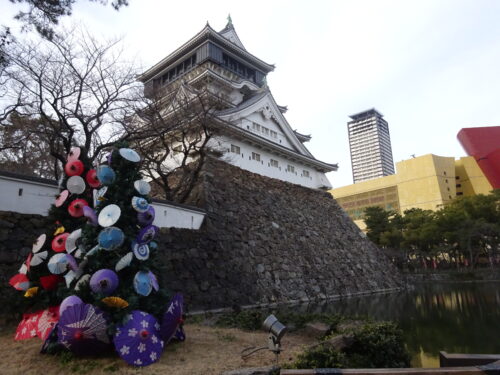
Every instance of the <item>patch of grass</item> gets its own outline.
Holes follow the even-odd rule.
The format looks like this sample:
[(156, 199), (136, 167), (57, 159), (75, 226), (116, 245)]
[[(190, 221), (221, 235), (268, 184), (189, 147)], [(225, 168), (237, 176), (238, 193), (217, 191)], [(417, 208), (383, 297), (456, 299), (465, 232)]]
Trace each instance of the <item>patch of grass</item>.
[(58, 354), (59, 362), (62, 365), (66, 365), (72, 362), (75, 358), (72, 352), (66, 351), (62, 351)]
[(117, 363), (113, 363), (103, 368), (103, 371), (106, 372), (115, 372), (119, 370), (119, 367)]
[[(291, 332), (305, 327), (307, 323), (314, 322), (321, 322), (330, 326), (330, 330), (329, 333), (335, 331), (337, 325), (345, 319), (337, 314), (320, 314), (302, 313), (276, 312), (275, 315), (279, 321), (288, 327)], [(243, 311), (224, 314), (219, 317), (215, 324), (216, 326), (234, 328), (253, 331), (262, 329), (262, 324), (269, 313), (259, 310), (245, 310)]]
[(236, 336), (230, 333), (223, 333), (217, 330), (215, 333), (218, 339), (222, 341), (230, 342), (234, 342), (236, 340)]
[(198, 314), (196, 315), (189, 316), (186, 318), (186, 322), (190, 324), (200, 324), (205, 320), (205, 316), (202, 314)]

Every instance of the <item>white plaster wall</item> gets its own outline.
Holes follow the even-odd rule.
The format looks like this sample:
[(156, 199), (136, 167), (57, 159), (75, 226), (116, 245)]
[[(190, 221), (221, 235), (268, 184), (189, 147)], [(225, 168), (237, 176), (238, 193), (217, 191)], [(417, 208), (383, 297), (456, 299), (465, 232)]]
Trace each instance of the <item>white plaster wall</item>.
[[(46, 216), (51, 205), (54, 203), (55, 197), (59, 192), (57, 186), (3, 176), (0, 176), (0, 211), (9, 211), (27, 214), (37, 214)], [(161, 228), (165, 227), (169, 227), (193, 229), (199, 229), (204, 219), (205, 213), (187, 208), (156, 202), (153, 205), (155, 209), (155, 217), (154, 224)]]
[(49, 209), (59, 191), (57, 186), (12, 178), (8, 177), (0, 176), (0, 211), (11, 211), (26, 214), (34, 214), (47, 215)]
[(179, 207), (163, 203), (155, 202), (154, 201), (153, 206), (155, 209), (155, 219), (153, 224), (159, 227), (176, 228), (199, 229), (204, 221), (205, 213), (192, 210), (183, 207)]
[[(243, 169), (269, 177), (278, 179), (311, 188), (318, 188), (331, 185), (324, 173), (319, 172), (298, 162), (293, 162), (285, 158), (276, 155), (253, 146), (247, 143), (231, 139), (225, 136), (213, 138), (213, 143), (217, 148), (225, 153), (222, 159), (227, 162), (237, 166)], [(240, 154), (230, 153), (231, 144), (240, 147)], [(279, 168), (273, 167), (269, 164), (271, 159), (279, 161)], [(260, 154), (260, 161), (252, 160), (252, 152)], [(292, 165), (295, 169), (294, 173), (287, 172), (287, 165)], [(309, 177), (303, 176), (303, 170), (309, 171)]]

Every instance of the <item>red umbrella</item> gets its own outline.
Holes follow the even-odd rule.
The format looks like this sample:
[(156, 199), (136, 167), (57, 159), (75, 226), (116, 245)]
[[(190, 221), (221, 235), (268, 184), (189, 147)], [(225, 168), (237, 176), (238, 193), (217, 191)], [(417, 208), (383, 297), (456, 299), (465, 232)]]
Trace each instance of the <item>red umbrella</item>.
[(50, 333), (52, 329), (59, 320), (59, 306), (53, 306), (40, 312), (40, 315), (37, 324), (37, 328), (36, 333), (42, 340), (46, 340)]
[(15, 289), (25, 291), (29, 288), (30, 283), (29, 280), (25, 274), (23, 274), (19, 273), (11, 278), (8, 283), (13, 286)]
[(23, 318), (16, 329), (16, 333), (14, 339), (17, 340), (22, 340), (31, 338), (36, 337), (37, 333), (37, 327), (39, 316), (39, 312), (29, 314), (23, 314)]
[(83, 163), (79, 160), (72, 160), (74, 161), (69, 161), (65, 166), (65, 173), (69, 176), (78, 176), (82, 174), (84, 170), (84, 166)]
[(66, 232), (56, 236), (53, 240), (51, 244), (52, 248), (52, 250), (59, 253), (65, 251), (66, 247), (66, 241), (67, 237), (71, 234)]
[(83, 207), (88, 205), (87, 201), (83, 199), (75, 199), (75, 200), (71, 202), (68, 208), (68, 210), (69, 214), (73, 217), (82, 217), (83, 215)]
[(56, 288), (58, 283), (62, 282), (64, 281), (63, 277), (62, 277), (58, 275), (50, 275), (46, 276), (40, 277), (40, 283), (45, 290), (52, 290)]

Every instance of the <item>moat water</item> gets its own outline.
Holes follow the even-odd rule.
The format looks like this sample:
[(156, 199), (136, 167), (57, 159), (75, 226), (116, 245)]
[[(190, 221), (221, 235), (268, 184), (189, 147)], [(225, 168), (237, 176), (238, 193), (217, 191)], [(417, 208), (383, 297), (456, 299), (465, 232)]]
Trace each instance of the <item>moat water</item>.
[(419, 285), (413, 290), (389, 294), (353, 298), (331, 302), (321, 307), (321, 310), (338, 313), (349, 316), (368, 316), (378, 320), (392, 320), (397, 322), (404, 332), (405, 340), (408, 349), (411, 354), (413, 367), (439, 367), (439, 350), (451, 353), (500, 354), (500, 282), (482, 282), (480, 283), (436, 283)]

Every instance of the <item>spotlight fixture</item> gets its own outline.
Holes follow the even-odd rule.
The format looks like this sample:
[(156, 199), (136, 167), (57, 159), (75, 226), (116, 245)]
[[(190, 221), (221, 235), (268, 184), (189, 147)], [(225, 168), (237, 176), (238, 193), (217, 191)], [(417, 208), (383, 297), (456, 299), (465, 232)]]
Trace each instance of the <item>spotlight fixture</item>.
[(243, 359), (247, 358), (258, 351), (262, 350), (267, 349), (273, 352), (276, 356), (276, 364), (278, 364), (278, 357), (281, 351), (281, 340), (288, 328), (280, 322), (278, 320), (272, 313), (264, 320), (263, 325), (264, 330), (269, 333), (268, 340), (268, 345), (259, 348), (251, 347), (244, 349), (241, 354)]

